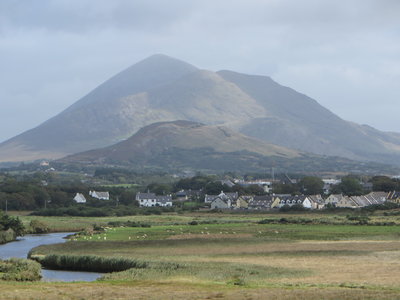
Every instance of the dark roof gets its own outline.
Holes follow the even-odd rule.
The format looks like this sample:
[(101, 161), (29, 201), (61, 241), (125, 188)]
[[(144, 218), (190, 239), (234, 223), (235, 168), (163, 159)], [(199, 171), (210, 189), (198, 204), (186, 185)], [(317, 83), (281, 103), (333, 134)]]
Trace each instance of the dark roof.
[(137, 192), (137, 197), (139, 200), (142, 199), (154, 199), (156, 197), (155, 193), (143, 193), (139, 192), (138, 194)]

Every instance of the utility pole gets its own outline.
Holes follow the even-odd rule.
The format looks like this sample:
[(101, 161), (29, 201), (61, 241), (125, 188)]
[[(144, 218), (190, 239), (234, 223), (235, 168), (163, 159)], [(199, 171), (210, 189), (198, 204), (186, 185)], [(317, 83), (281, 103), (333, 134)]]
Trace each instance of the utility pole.
[(5, 209), (6, 215), (8, 211), (8, 200), (6, 197), (6, 199), (5, 202), (6, 200), (5, 205), (6, 203)]

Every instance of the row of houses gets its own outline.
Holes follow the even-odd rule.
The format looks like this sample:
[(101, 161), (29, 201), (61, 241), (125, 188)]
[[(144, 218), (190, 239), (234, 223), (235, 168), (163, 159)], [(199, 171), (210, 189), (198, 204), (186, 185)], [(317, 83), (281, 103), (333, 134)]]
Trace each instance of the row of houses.
[(240, 196), (236, 193), (224, 193), (223, 191), (218, 195), (205, 195), (205, 202), (210, 204), (211, 209), (238, 209), (261, 210), (278, 209), (286, 206), (291, 207), (295, 205), (310, 209), (323, 209), (329, 204), (334, 207), (351, 208), (359, 208), (371, 205), (383, 204), (387, 201), (398, 203), (400, 203), (400, 192), (393, 192), (389, 193), (383, 192), (372, 192), (366, 195), (360, 196), (352, 196), (352, 197), (341, 195), (330, 195), (327, 199), (323, 199), (321, 195), (308, 195), (310, 196), (300, 195), (294, 196), (285, 194), (279, 195), (251, 196)]
[[(101, 200), (109, 200), (110, 198), (109, 192), (91, 191), (89, 191), (89, 196), (91, 196), (93, 198)], [(87, 200), (85, 196), (81, 193), (76, 193), (75, 197), (73, 199), (75, 202), (80, 203), (86, 203)]]
[(368, 194), (361, 196), (345, 196), (341, 194), (333, 194), (328, 197), (325, 201), (326, 204), (331, 204), (332, 206), (344, 208), (358, 208), (365, 207), (371, 205), (377, 205), (385, 203), (387, 201), (393, 202), (394, 195), (392, 191), (392, 193), (380, 192), (372, 192)]

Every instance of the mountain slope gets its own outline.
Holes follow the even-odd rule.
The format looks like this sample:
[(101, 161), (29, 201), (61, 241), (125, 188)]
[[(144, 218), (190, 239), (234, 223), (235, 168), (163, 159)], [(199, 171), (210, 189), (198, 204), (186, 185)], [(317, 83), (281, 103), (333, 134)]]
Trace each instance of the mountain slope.
[(176, 171), (184, 169), (219, 172), (234, 171), (264, 172), (272, 167), (278, 166), (277, 170), (300, 172), (318, 172), (342, 170), (361, 170), (365, 172), (382, 169), (382, 165), (362, 166), (357, 162), (336, 158), (319, 156), (291, 150), (283, 147), (270, 144), (244, 135), (220, 125), (205, 125), (198, 122), (183, 121), (163, 122), (155, 123), (144, 127), (128, 139), (108, 147), (71, 155), (57, 161), (65, 166), (79, 164), (87, 166), (100, 166), (127, 167), (142, 171), (146, 169), (168, 171)]
[(400, 134), (382, 132), (367, 126), (362, 126), (343, 120), (322, 106), (316, 101), (292, 89), (280, 85), (268, 77), (248, 75), (227, 71), (215, 72), (200, 70), (189, 64), (164, 55), (154, 55), (117, 74), (58, 115), (35, 128), (0, 144), (0, 161), (19, 161), (46, 158), (52, 159), (79, 152), (112, 145), (129, 137), (144, 126), (157, 122), (185, 120), (214, 125), (223, 125), (242, 133), (277, 145), (318, 154), (338, 156), (360, 160), (367, 160), (400, 164)]
[(222, 77), (238, 86), (267, 110), (272, 116), (253, 119), (237, 128), (242, 133), (283, 146), (318, 154), (340, 156), (355, 159), (378, 161), (389, 163), (393, 162), (393, 156), (399, 155), (400, 140), (398, 135), (381, 132), (370, 127), (360, 125), (343, 120), (310, 98), (291, 89), (278, 84), (268, 77), (247, 75), (228, 71), (221, 71), (217, 73)]

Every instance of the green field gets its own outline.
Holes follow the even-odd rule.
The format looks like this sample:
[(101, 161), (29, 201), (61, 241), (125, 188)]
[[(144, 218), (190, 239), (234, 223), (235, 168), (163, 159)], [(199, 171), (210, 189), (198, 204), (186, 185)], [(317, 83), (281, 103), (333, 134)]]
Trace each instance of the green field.
[[(22, 217), (25, 223), (34, 218), (47, 222), (55, 230), (66, 228), (86, 228), (95, 224), (105, 226), (103, 231), (86, 230), (64, 244), (41, 246), (33, 250), (33, 256), (43, 260), (52, 256), (53, 262), (59, 258), (73, 266), (76, 261), (85, 262), (85, 268), (89, 269), (102, 264), (111, 271), (114, 266), (123, 264), (124, 260), (134, 267), (120, 272), (109, 273), (96, 283), (0, 283), (5, 299), (52, 299), (56, 297), (60, 299), (107, 299), (111, 298), (126, 299), (264, 299), (268, 298), (291, 299), (398, 299), (400, 295), (399, 275), (400, 247), (400, 226), (350, 225), (345, 215), (314, 214), (225, 214), (193, 213), (182, 215), (140, 216), (114, 218), (80, 218)], [(398, 216), (389, 217), (380, 214), (371, 217), (370, 224), (399, 223)], [(152, 227), (108, 227), (107, 222), (128, 221)], [(290, 220), (288, 224), (260, 224), (259, 221), (267, 219), (277, 222), (283, 218)], [(73, 222), (73, 226), (67, 227), (68, 222)]]

